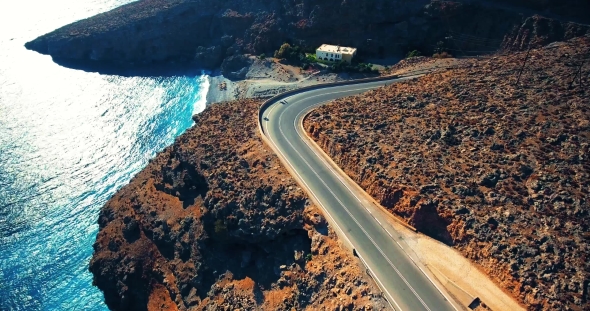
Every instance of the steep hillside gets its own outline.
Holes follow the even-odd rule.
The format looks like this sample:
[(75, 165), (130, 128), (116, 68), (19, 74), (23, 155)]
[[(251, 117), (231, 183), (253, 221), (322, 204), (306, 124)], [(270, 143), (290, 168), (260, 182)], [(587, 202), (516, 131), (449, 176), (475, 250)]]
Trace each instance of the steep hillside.
[[(402, 217), (420, 231), (451, 245), (478, 264), (500, 285), (533, 310), (590, 310), (590, 197), (590, 36), (533, 50), (517, 86), (517, 79), (525, 57), (524, 52), (484, 59), (467, 61), (459, 68), (424, 76), (411, 81), (392, 85), (354, 97), (342, 99), (312, 111), (303, 122), (306, 130), (346, 173), (390, 211)], [(579, 67), (586, 61), (579, 76)]]
[(341, 306), (349, 310), (381, 310), (386, 302), (379, 298), (379, 291), (367, 280), (351, 252), (341, 248), (320, 212), (309, 204), (304, 193), (281, 165), (278, 159), (257, 135), (256, 114), (259, 103), (254, 100), (213, 105), (195, 118), (196, 125), (178, 138), (174, 144), (160, 153), (101, 209), (98, 234), (90, 267), (95, 285), (103, 291), (108, 307), (113, 310), (232, 310), (240, 308), (246, 310), (337, 309)]
[(537, 15), (524, 19), (522, 24), (514, 27), (510, 33), (506, 35), (502, 44), (503, 51), (521, 51), (530, 48), (538, 48), (554, 42), (583, 36), (590, 33), (590, 29), (588, 25), (584, 25), (571, 22), (560, 22), (556, 20), (547, 18)]
[[(101, 70), (121, 71), (125, 68), (151, 68), (158, 64), (184, 68), (218, 68), (225, 60), (234, 61), (238, 55), (247, 53), (257, 55), (264, 53), (271, 55), (286, 40), (312, 51), (323, 43), (356, 46), (361, 56), (400, 56), (415, 48), (428, 55), (442, 42), (444, 47), (456, 55), (489, 53), (498, 49), (507, 34), (511, 48), (521, 46), (514, 41), (524, 36), (519, 30), (525, 18), (537, 13), (551, 12), (549, 7), (528, 5), (522, 1), (525, 8), (508, 6), (503, 1), (475, 1), (468, 3), (428, 0), (407, 1), (397, 0), (344, 1), (340, 0), (303, 0), (289, 1), (253, 0), (249, 1), (185, 0), (144, 0), (131, 3), (110, 11), (63, 27), (27, 43), (25, 47), (52, 56), (54, 60), (68, 66)], [(539, 28), (533, 35), (544, 37), (548, 31), (552, 40), (566, 39), (588, 32), (588, 26), (572, 26), (560, 20), (550, 20), (551, 29)], [(576, 27), (577, 31), (557, 31), (553, 28), (568, 29)], [(585, 5), (583, 0), (572, 0), (568, 2)], [(559, 12), (568, 16), (569, 11)]]

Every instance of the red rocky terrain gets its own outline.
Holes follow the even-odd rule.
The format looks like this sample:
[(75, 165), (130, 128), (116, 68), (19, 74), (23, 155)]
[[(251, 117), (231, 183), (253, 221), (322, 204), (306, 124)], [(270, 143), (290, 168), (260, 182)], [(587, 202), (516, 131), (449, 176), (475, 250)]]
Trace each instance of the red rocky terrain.
[[(307, 132), (347, 174), (391, 212), (402, 217), (418, 230), (450, 245), (475, 262), (494, 280), (531, 310), (590, 310), (590, 187), (590, 36), (532, 50), (518, 85), (516, 81), (527, 52), (467, 61), (457, 67), (333, 102), (312, 111), (303, 122)], [(575, 74), (585, 60), (580, 76)]]
[(100, 227), (90, 265), (95, 284), (104, 292), (106, 303), (111, 310), (257, 310), (284, 310), (312, 308), (355, 310), (380, 310), (385, 302), (379, 298), (379, 291), (368, 282), (351, 252), (340, 248), (336, 237), (316, 208), (309, 203), (305, 194), (281, 165), (278, 159), (258, 136), (256, 118), (259, 101), (247, 100), (213, 105), (194, 118), (197, 124), (178, 138), (175, 143), (160, 153), (126, 186), (116, 193), (101, 210), (98, 222)]

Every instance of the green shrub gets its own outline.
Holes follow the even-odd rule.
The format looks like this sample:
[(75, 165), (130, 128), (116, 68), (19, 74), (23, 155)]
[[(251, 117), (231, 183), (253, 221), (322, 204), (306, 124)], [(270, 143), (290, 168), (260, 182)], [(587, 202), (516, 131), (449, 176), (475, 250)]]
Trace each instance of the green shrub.
[(313, 255), (310, 253), (308, 253), (305, 258), (307, 262), (308, 261), (311, 261), (313, 259)]
[(258, 58), (262, 60), (266, 59), (266, 57), (265, 53), (261, 53), (263, 54), (260, 54)]
[(280, 59), (286, 59), (292, 61), (301, 61), (305, 59), (305, 54), (303, 53), (301, 48), (297, 46), (292, 46), (288, 43), (284, 43), (279, 49), (279, 50), (274, 52), (274, 57)]
[(335, 72), (339, 72), (360, 73), (377, 73), (378, 71), (374, 69), (372, 64), (362, 63), (354, 64), (350, 64), (344, 61), (340, 61), (331, 65), (330, 69)]
[(417, 50), (412, 50), (414, 51), (411, 51), (407, 53), (406, 58), (409, 58), (421, 56), (421, 52)]
[(307, 54), (305, 58), (306, 58), (306, 61), (310, 63), (314, 63), (318, 62), (317, 58), (315, 54)]

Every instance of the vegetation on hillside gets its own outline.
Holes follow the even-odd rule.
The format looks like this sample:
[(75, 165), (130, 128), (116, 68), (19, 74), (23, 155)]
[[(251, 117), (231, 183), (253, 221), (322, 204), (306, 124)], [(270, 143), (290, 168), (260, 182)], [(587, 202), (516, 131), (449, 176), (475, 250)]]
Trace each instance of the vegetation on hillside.
[(333, 62), (318, 59), (314, 53), (305, 53), (305, 49), (295, 45), (291, 45), (288, 43), (284, 43), (274, 54), (274, 58), (283, 59), (292, 62), (300, 66), (306, 70), (313, 66), (316, 64), (323, 64), (330, 70), (334, 72), (363, 73), (377, 73), (378, 71), (374, 69), (372, 64), (360, 62), (358, 57), (355, 57), (351, 63), (343, 61)]
[(408, 52), (406, 56), (406, 58), (411, 58), (415, 57), (422, 56), (421, 52), (417, 50), (413, 50), (409, 52)]

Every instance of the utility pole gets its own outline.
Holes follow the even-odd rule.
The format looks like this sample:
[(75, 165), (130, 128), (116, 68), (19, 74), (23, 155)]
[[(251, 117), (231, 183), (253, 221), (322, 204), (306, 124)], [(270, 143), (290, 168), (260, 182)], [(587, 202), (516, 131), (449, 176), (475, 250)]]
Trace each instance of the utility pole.
[(520, 79), (522, 73), (525, 67), (527, 60), (528, 60), (531, 48), (530, 43), (529, 45), (525, 59), (521, 68), (519, 72), (516, 84), (516, 86), (518, 86)]

